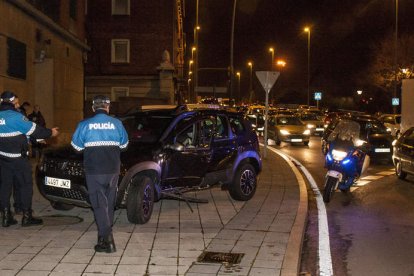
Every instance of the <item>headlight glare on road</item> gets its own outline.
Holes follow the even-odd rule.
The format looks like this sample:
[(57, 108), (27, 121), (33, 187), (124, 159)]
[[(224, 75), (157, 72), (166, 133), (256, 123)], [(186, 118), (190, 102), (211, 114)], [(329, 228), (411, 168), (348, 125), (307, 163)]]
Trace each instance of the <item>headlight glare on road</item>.
[(310, 135), (310, 130), (308, 129), (304, 131), (303, 134), (306, 135)]

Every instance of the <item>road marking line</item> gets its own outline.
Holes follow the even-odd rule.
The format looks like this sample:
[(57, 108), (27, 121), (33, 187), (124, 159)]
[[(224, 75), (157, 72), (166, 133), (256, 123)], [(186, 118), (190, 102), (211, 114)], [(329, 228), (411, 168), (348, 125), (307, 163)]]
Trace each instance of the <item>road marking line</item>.
[(362, 180), (358, 180), (355, 185), (355, 186), (359, 187), (357, 186), (364, 186), (370, 183), (372, 181)]
[(392, 171), (383, 171), (376, 174), (386, 176), (395, 174), (394, 168)]
[(324, 204), (322, 195), (314, 179), (308, 170), (298, 161), (292, 157), (286, 154), (279, 150), (269, 147), (269, 149), (275, 152), (286, 159), (287, 158), (291, 160), (296, 166), (300, 168), (308, 180), (314, 193), (317, 204), (318, 214), (319, 243), (318, 253), (319, 259), (319, 276), (329, 276), (333, 275), (332, 258), (331, 256), (330, 245), (329, 231), (327, 215), (325, 204)]
[(382, 175), (376, 176), (378, 175), (371, 175), (361, 178), (361, 180), (377, 180), (381, 178), (383, 178), (383, 177)]

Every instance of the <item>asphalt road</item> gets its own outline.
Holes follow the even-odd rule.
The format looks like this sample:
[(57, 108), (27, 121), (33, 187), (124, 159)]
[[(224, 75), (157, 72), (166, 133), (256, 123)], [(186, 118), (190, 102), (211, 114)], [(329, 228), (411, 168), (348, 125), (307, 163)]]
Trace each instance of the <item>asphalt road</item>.
[[(328, 218), (332, 259), (334, 275), (414, 275), (414, 177), (410, 176), (404, 181), (398, 179), (392, 171), (393, 167), (391, 164), (379, 164), (371, 163), (365, 181), (360, 180), (360, 186), (355, 187), (347, 194), (336, 192), (330, 203), (326, 205)], [(323, 190), (325, 173), (323, 156), (320, 149), (320, 138), (313, 137), (309, 146), (294, 146), (284, 143), (276, 147), (301, 162), (310, 172), (317, 183), (320, 190)], [(305, 237), (305, 242), (303, 250), (301, 270), (305, 274), (318, 275), (318, 258), (317, 254), (318, 242), (318, 222), (316, 205), (312, 191), (309, 191), (309, 219)]]

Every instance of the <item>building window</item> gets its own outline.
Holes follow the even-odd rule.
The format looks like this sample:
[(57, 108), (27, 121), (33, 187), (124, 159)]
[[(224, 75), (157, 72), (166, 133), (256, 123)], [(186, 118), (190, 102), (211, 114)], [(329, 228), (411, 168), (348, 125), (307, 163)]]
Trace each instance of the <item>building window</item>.
[(112, 15), (129, 15), (130, 13), (130, 0), (112, 0)]
[(111, 90), (111, 101), (118, 101), (120, 97), (125, 97), (129, 96), (129, 87), (112, 87)]
[(74, 20), (78, 19), (77, 18), (77, 0), (70, 0), (70, 11), (69, 9), (70, 17)]
[(130, 59), (130, 44), (128, 39), (114, 39), (112, 41), (111, 58), (111, 62), (114, 63), (129, 63)]
[(22, 79), (26, 79), (26, 45), (23, 43), (12, 38), (8, 37), (7, 40), (8, 65), (7, 70), (7, 74), (11, 77)]

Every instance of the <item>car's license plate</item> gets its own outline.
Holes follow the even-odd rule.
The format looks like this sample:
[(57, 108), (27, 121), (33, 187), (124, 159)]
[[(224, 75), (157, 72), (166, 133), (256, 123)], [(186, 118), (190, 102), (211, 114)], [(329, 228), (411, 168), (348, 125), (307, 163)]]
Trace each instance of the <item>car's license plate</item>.
[(324, 128), (316, 128), (316, 131), (324, 131)]
[(45, 177), (45, 184), (49, 186), (52, 186), (61, 188), (70, 189), (71, 187), (71, 181), (66, 179), (55, 178), (49, 177)]
[(375, 152), (380, 152), (378, 153), (385, 152), (391, 152), (391, 149), (389, 148), (377, 148), (376, 147)]
[(291, 139), (291, 142), (302, 142), (302, 139)]

